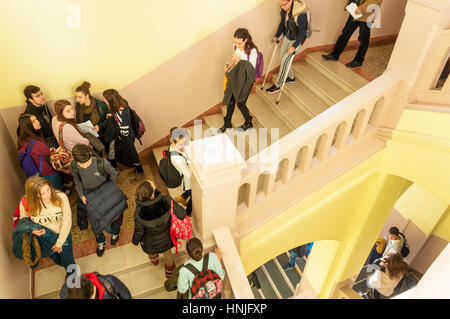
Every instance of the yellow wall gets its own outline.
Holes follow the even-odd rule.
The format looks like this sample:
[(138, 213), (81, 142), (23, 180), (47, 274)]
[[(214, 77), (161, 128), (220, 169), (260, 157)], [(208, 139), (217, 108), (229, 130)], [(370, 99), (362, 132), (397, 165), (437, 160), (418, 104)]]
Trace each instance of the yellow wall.
[[(92, 90), (96, 92), (112, 87), (121, 88), (225, 25), (265, 0), (191, 0), (187, 1), (173, 0), (156, 1), (132, 0), (127, 1), (111, 0), (47, 0), (43, 1), (27, 0), (7, 0), (2, 2), (0, 13), (0, 42), (2, 46), (0, 53), (0, 108), (25, 104), (22, 89), (28, 84), (33, 83), (38, 85), (43, 89), (48, 100), (74, 95), (74, 88), (83, 80), (89, 80), (93, 85)], [(80, 28), (71, 28), (75, 11), (68, 11), (72, 3), (80, 7)], [(175, 77), (175, 73), (168, 76)]]
[[(310, 273), (305, 273), (308, 279), (312, 278), (316, 291), (320, 298), (326, 298), (330, 296), (336, 283), (346, 280), (358, 274), (389, 214), (394, 205), (411, 182), (422, 185), (439, 198), (441, 208), (450, 201), (450, 129), (450, 114), (419, 111), (405, 110), (393, 135), (386, 148), (362, 163), (343, 174), (295, 205), (241, 239), (241, 257), (245, 270), (249, 273), (272, 258), (292, 248), (311, 241), (328, 240), (341, 241), (336, 255), (328, 271), (321, 272), (312, 268)], [(441, 218), (433, 233), (443, 238), (450, 238), (450, 219), (447, 214)], [(416, 211), (416, 220), (427, 221), (427, 213)], [(430, 229), (429, 225), (425, 223), (422, 227)], [(330, 261), (324, 257), (325, 264)]]

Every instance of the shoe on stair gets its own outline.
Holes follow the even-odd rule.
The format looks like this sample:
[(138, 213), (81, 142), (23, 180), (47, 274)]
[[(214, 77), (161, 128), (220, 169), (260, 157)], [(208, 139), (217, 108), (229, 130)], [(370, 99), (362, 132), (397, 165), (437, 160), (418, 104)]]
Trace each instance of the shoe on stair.
[(187, 201), (184, 197), (180, 195), (179, 197), (178, 195), (175, 199), (175, 201), (183, 205), (183, 206), (187, 206)]
[(120, 234), (116, 234), (118, 235), (112, 235), (111, 238), (110, 242), (111, 246), (112, 246), (116, 245), (119, 240)]
[(362, 66), (363, 63), (361, 62), (359, 62), (355, 60), (352, 61), (346, 64), (347, 67), (352, 68), (358, 67)]
[(272, 86), (267, 89), (266, 90), (267, 94), (268, 92), (269, 94), (278, 92), (280, 90), (274, 83)]
[(325, 55), (326, 54), (322, 55), (322, 58), (329, 61), (336, 61), (339, 59), (331, 54)]
[(96, 252), (98, 257), (100, 257), (104, 254), (105, 250), (106, 242), (102, 242), (104, 243), (97, 243), (97, 248)]

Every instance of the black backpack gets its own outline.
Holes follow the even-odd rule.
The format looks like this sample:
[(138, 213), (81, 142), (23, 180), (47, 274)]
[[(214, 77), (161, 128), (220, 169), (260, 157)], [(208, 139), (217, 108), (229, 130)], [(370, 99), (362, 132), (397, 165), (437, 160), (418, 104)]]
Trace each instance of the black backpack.
[(405, 258), (409, 255), (410, 251), (409, 246), (407, 242), (407, 240), (404, 234), (400, 232), (399, 235), (403, 237), (404, 241), (403, 247), (402, 247), (401, 251), (401, 255)]
[(165, 183), (168, 188), (175, 188), (181, 185), (183, 177), (173, 165), (170, 159), (171, 155), (177, 155), (182, 156), (186, 159), (183, 154), (176, 151), (163, 150), (163, 157), (160, 162), (158, 167), (159, 173), (161, 177)]

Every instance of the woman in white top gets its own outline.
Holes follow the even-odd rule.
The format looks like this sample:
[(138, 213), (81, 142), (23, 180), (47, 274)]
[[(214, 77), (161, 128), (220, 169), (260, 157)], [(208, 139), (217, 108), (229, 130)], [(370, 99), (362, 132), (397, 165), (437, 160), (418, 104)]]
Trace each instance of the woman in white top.
[[(227, 75), (237, 63), (242, 60), (250, 62), (255, 69), (256, 67), (258, 50), (255, 44), (253, 43), (252, 38), (248, 30), (244, 28), (239, 28), (234, 32), (233, 45), (234, 51), (231, 63), (224, 66), (224, 71)], [(240, 110), (246, 122), (237, 129), (239, 129), (244, 131), (252, 127), (252, 118), (246, 105), (246, 101), (237, 103)], [(236, 97), (233, 96), (231, 103), (228, 104), (227, 109), (227, 113), (224, 119), (224, 125), (220, 129), (221, 132), (225, 132), (227, 128), (232, 128), (231, 120), (235, 107), (236, 101)]]
[(390, 297), (394, 292), (395, 287), (396, 287), (408, 271), (408, 264), (404, 260), (400, 253), (395, 250), (391, 250), (386, 256), (382, 258), (379, 266), (383, 268), (384, 266), (385, 272), (380, 269), (375, 271), (367, 280), (367, 286), (373, 289), (374, 298), (378, 299), (380, 294), (386, 297)]
[(84, 135), (77, 125), (75, 121), (75, 111), (73, 105), (69, 101), (65, 100), (59, 100), (54, 103), (55, 112), (57, 116), (53, 117), (52, 122), (52, 128), (55, 136), (59, 143), (60, 138), (59, 129), (62, 123), (62, 132), (61, 137), (63, 140), (63, 147), (71, 151), (73, 147), (77, 144), (82, 144), (89, 145), (89, 141)]
[(190, 216), (192, 211), (191, 186), (191, 171), (187, 162), (188, 158), (184, 150), (184, 148), (190, 138), (189, 133), (185, 128), (179, 128), (175, 127), (170, 130), (171, 142), (172, 140), (169, 150), (171, 152), (170, 159), (173, 165), (177, 170), (182, 177), (182, 188), (184, 193), (179, 196), (174, 199), (186, 207), (186, 211), (188, 216)]
[(40, 225), (39, 229), (32, 230), (32, 234), (38, 237), (42, 237), (40, 242), (43, 254), (49, 256), (55, 263), (64, 267), (68, 273), (74, 271), (67, 268), (71, 265), (75, 264), (73, 253), (71, 229), (72, 225), (72, 213), (68, 197), (62, 192), (53, 189), (49, 181), (41, 177), (34, 176), (27, 179), (25, 186), (25, 207), (22, 200), (19, 207), (20, 213), (20, 219), (25, 218), (29, 218), (34, 223)]

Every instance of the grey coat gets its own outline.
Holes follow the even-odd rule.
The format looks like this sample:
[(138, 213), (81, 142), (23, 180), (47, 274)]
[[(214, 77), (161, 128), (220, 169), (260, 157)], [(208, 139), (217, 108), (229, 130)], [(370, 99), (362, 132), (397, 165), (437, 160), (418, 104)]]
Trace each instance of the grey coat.
[(222, 103), (227, 106), (232, 100), (233, 95), (238, 103), (246, 102), (252, 90), (255, 78), (256, 78), (256, 72), (254, 67), (250, 62), (245, 60), (240, 60), (229, 73), (228, 77), (228, 81)]

